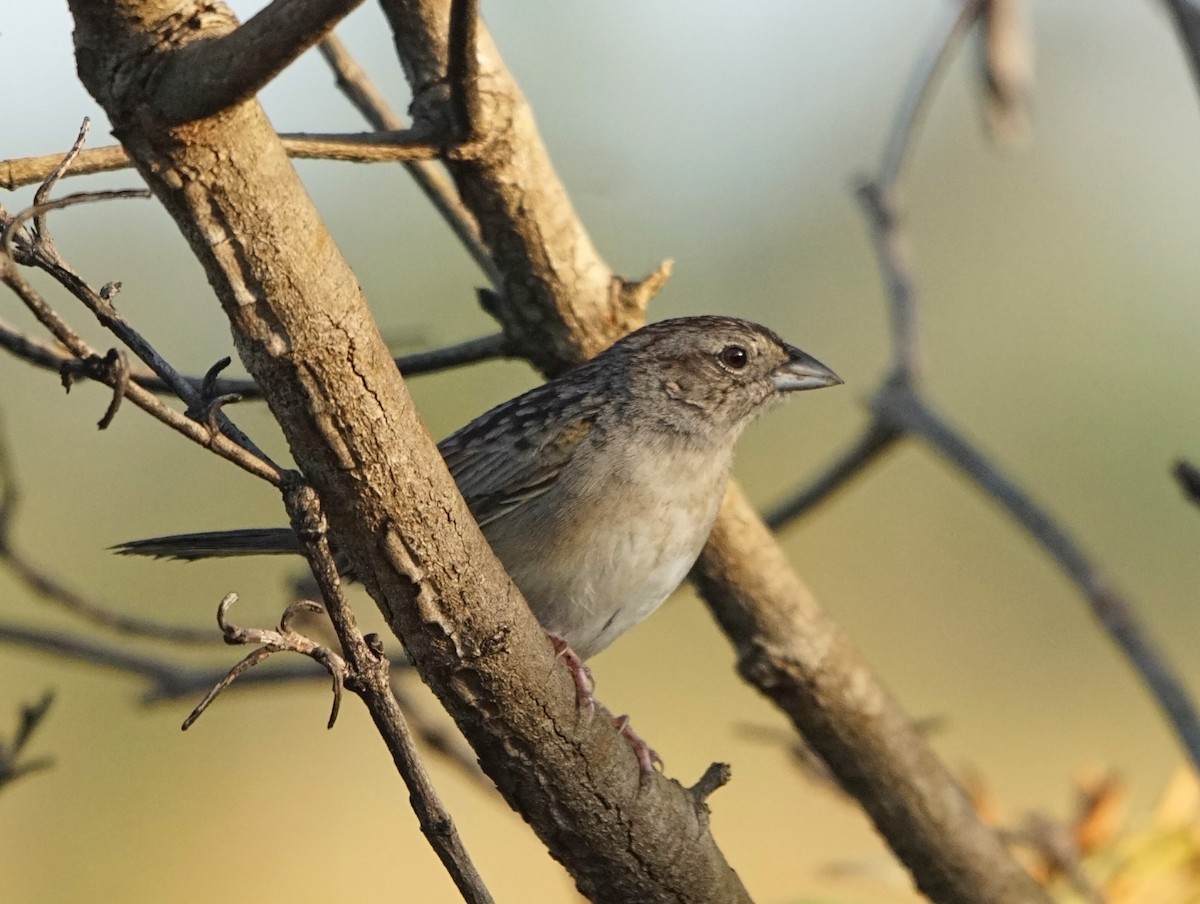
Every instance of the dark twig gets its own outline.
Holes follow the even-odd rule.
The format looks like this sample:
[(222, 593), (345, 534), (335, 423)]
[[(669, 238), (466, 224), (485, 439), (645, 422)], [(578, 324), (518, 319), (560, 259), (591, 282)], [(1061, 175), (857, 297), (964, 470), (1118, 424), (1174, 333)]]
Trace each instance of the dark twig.
[(1174, 22), (1180, 39), (1184, 46), (1189, 64), (1198, 90), (1200, 90), (1200, 8), (1194, 0), (1163, 0), (1165, 5)]
[(876, 182), (881, 192), (887, 193), (895, 188), (909, 154), (910, 144), (921, 123), (934, 89), (968, 31), (978, 18), (985, 4), (985, 0), (963, 0), (945, 12), (943, 21), (931, 38), (923, 57), (919, 62), (902, 97), (883, 155)]
[[(404, 377), (422, 376), (485, 361), (517, 356), (504, 334), (496, 333), (444, 347), (397, 356), (394, 360)], [(0, 348), (33, 365), (61, 373), (65, 367), (86, 378), (88, 369), (73, 354), (24, 334), (0, 318)], [(238, 396), (247, 400), (261, 398), (261, 390), (252, 379), (216, 378), (205, 388), (205, 378), (184, 375), (185, 380), (206, 399)], [(131, 366), (129, 378), (132, 383), (154, 394), (174, 393), (164, 381), (146, 370)]]
[[(186, 378), (167, 362), (148, 341), (120, 315), (105, 293), (95, 291), (62, 260), (54, 247), (44, 222), (27, 254), (31, 262), (52, 276), (91, 311), (103, 326), (114, 334), (191, 408), (198, 408), (201, 401), (198, 394)], [(82, 203), (123, 198), (150, 197), (146, 190), (121, 190), (123, 191), (78, 193), (33, 206), (15, 215), (3, 230), (3, 254), (11, 257), (11, 239), (24, 220), (42, 215), (47, 211)], [(247, 451), (269, 465), (275, 464), (250, 439), (227, 418), (218, 414), (220, 432)], [(54, 332), (50, 325), (43, 321), (43, 325)], [(63, 337), (55, 332), (55, 337), (62, 341)]]
[(883, 455), (902, 435), (894, 429), (874, 419), (854, 444), (829, 464), (825, 470), (794, 496), (781, 503), (765, 515), (764, 520), (774, 530), (778, 530), (823, 502), (845, 483), (865, 470), (868, 465)]
[(18, 726), (11, 742), (6, 743), (0, 738), (0, 788), (23, 776), (46, 769), (53, 765), (53, 760), (49, 756), (21, 761), (21, 755), (25, 747), (36, 730), (42, 723), (54, 699), (54, 692), (46, 692), (38, 702), (22, 704)]
[(4, 432), (0, 429), (0, 561), (35, 594), (55, 603), (85, 621), (119, 633), (185, 644), (211, 644), (218, 639), (212, 631), (167, 625), (121, 613), (72, 591), (49, 574), (36, 567), (14, 548), (11, 537), (20, 495)]
[[(949, 10), (939, 28), (935, 31), (903, 94), (875, 178), (861, 181), (856, 191), (870, 227), (873, 247), (884, 279), (891, 318), (891, 342), (893, 354), (889, 379), (911, 382), (921, 375), (921, 359), (917, 293), (910, 272), (908, 252), (894, 211), (892, 199), (924, 114), (950, 59), (983, 9), (981, 0), (964, 0)], [(815, 507), (861, 473), (901, 436), (877, 422), (870, 424), (858, 440), (816, 478), (775, 507), (766, 516), (767, 523), (776, 530)]]
[(46, 207), (50, 202), (50, 193), (55, 185), (71, 166), (83, 149), (90, 126), (90, 119), (85, 116), (73, 145), (44, 180), (35, 193), (32, 207), (42, 209), (33, 219), (33, 231), (38, 240), (48, 244), (50, 240), (45, 217)]
[(97, 427), (102, 430), (110, 426), (119, 409), (129, 383), (130, 376), (129, 363), (126, 355), (114, 347), (99, 361), (97, 366), (105, 368), (109, 373), (109, 377), (105, 382), (112, 387), (113, 392), (109, 405), (100, 419), (97, 423)]
[[(121, 647), (97, 642), (88, 638), (74, 637), (62, 631), (47, 631), (14, 624), (0, 622), (0, 642), (20, 649), (31, 650), (121, 673), (138, 676), (151, 682), (154, 688), (147, 693), (147, 699), (175, 699), (178, 695), (173, 688), (186, 687), (190, 693), (195, 693), (194, 678), (201, 672), (189, 673), (183, 668), (155, 657), (131, 652)], [(204, 687), (212, 686), (212, 679), (205, 680)], [(206, 679), (210, 673), (205, 669)]]
[(1195, 504), (1200, 505), (1200, 468), (1185, 460), (1180, 459), (1176, 462), (1173, 468), (1173, 474), (1177, 482), (1187, 498)]
[(410, 801), (424, 834), (444, 865), (464, 899), (475, 904), (491, 904), (492, 898), (472, 862), (448, 812), (443, 805), (421, 760), (405, 717), (393, 692), (386, 658), (377, 637), (364, 638), (342, 590), (340, 578), (327, 537), (327, 526), (315, 492), (307, 485), (297, 482), (285, 489), (285, 502), (295, 530), (326, 605), (328, 614), (341, 643), (349, 668), (348, 686), (364, 701), (410, 793)]
[(910, 273), (910, 257), (904, 235), (898, 227), (897, 216), (892, 206), (891, 193), (882, 189), (880, 181), (862, 183), (857, 194), (866, 212), (871, 231), (872, 243), (885, 284), (891, 319), (893, 357), (891, 379), (912, 382), (920, 378), (922, 371), (918, 294)]
[(732, 770), (729, 764), (715, 762), (710, 764), (697, 782), (688, 790), (699, 807), (703, 806), (707, 800), (714, 792), (728, 783), (732, 777)]
[[(215, 434), (206, 427), (165, 405), (141, 387), (131, 383), (125, 390), (126, 396), (131, 402), (163, 423), (202, 446), (208, 448), (252, 474), (276, 485), (282, 480), (282, 472), (275, 466), (248, 451), (223, 434)], [(35, 315), (81, 362), (103, 362), (102, 358), (68, 326), (33, 287), (17, 270), (12, 259), (0, 253), (0, 282), (9, 287)], [(105, 368), (92, 368), (86, 375), (107, 385), (113, 385)], [(0, 220), (4, 213), (0, 209)]]
[[(12, 547), (7, 531), (7, 522), (0, 542), (0, 563), (34, 594), (55, 604), (86, 622), (120, 634), (188, 645), (213, 645), (219, 642), (219, 636), (209, 628), (192, 628), (167, 624), (122, 613), (72, 590), (49, 573), (39, 569)], [(9, 513), (3, 514), (7, 521)]]

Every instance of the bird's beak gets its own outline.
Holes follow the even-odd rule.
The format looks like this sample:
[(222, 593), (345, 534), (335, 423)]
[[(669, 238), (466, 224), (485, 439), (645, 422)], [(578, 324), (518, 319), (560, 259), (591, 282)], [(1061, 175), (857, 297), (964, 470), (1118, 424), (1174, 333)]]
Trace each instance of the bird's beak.
[(836, 373), (811, 356), (796, 348), (788, 346), (789, 360), (773, 371), (772, 380), (776, 390), (782, 392), (806, 390), (838, 385), (844, 382)]

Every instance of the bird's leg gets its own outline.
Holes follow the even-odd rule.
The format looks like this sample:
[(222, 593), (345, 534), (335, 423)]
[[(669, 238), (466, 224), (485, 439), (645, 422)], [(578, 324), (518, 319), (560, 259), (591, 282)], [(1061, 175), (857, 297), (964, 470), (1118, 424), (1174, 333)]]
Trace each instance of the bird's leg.
[(636, 756), (643, 776), (655, 773), (655, 764), (662, 765), (662, 759), (639, 734), (632, 729), (628, 715), (615, 716), (594, 698), (594, 680), (590, 671), (582, 659), (560, 635), (547, 632), (556, 654), (570, 670), (576, 687), (577, 705), (590, 713), (599, 708), (610, 720), (620, 735), (626, 739)]
[(655, 765), (663, 765), (662, 757), (638, 734), (632, 728), (628, 715), (614, 716), (606, 711), (618, 732), (627, 740), (639, 762), (640, 769), (643, 775), (652, 775), (655, 771)]
[(558, 635), (551, 632), (546, 633), (553, 646), (557, 656), (569, 669), (575, 684), (577, 696), (577, 703), (580, 709), (586, 709), (589, 713), (595, 708), (596, 702), (593, 692), (594, 682), (591, 672), (582, 659), (573, 649), (565, 639)]

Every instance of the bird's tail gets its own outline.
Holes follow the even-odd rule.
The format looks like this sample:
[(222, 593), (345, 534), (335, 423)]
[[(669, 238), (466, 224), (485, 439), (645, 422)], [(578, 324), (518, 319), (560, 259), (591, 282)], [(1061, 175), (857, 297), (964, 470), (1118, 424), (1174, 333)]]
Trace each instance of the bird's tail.
[(290, 528), (252, 528), (235, 530), (191, 533), (129, 541), (112, 547), (117, 554), (145, 556), (190, 561), (208, 558), (259, 555), (299, 554), (301, 550), (296, 536)]

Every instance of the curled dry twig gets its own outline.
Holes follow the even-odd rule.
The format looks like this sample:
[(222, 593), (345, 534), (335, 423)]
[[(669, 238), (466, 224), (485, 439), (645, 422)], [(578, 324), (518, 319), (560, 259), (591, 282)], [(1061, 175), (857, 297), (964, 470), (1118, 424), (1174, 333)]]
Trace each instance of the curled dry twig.
[(228, 611), (238, 598), (237, 593), (228, 593), (218, 605), (217, 618), (225, 643), (232, 645), (262, 644), (259, 648), (250, 653), (230, 669), (213, 687), (182, 723), (182, 729), (187, 730), (222, 692), (243, 674), (278, 652), (293, 652), (312, 659), (328, 671), (333, 681), (333, 701), (327, 727), (332, 728), (336, 721), (340, 709), (347, 672), (345, 660), (333, 651), (295, 631), (291, 624), (300, 613), (320, 613), (324, 611), (319, 604), (306, 600), (296, 600), (285, 609), (277, 629), (243, 628), (228, 621)]

